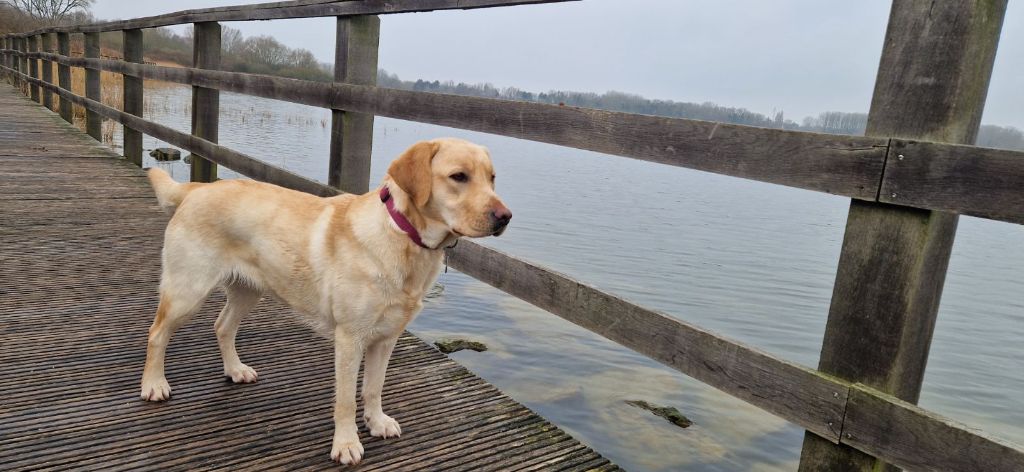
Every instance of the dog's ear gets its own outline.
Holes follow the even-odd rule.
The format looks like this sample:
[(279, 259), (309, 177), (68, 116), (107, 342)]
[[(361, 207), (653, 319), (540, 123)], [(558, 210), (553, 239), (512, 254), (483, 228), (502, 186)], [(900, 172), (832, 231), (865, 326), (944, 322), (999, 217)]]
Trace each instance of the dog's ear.
[(440, 143), (433, 141), (421, 141), (408, 148), (405, 152), (392, 162), (387, 172), (390, 177), (402, 190), (408, 194), (412, 202), (418, 207), (423, 207), (429, 200), (432, 188), (431, 160), (439, 149)]

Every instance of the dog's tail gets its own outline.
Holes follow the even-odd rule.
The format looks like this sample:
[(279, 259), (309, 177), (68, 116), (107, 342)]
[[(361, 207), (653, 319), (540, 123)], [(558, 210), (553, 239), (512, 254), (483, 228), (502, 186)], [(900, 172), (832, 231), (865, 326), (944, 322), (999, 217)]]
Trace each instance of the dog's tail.
[(148, 172), (148, 177), (155, 192), (156, 197), (161, 208), (169, 214), (173, 215), (175, 211), (189, 192), (194, 186), (194, 184), (184, 184), (176, 182), (172, 178), (166, 171), (153, 167)]

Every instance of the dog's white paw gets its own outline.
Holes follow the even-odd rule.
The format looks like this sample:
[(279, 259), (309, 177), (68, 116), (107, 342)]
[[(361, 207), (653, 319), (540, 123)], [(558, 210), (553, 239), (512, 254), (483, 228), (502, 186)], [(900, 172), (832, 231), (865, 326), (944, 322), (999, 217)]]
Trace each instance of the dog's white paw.
[(364, 416), (364, 421), (367, 427), (370, 431), (371, 436), (383, 438), (399, 437), (401, 434), (401, 429), (399, 424), (396, 420), (385, 414), (380, 413), (373, 416)]
[(357, 464), (361, 461), (364, 449), (355, 433), (343, 433), (339, 431), (335, 433), (330, 457), (333, 461), (348, 465), (352, 465)]
[(143, 379), (141, 389), (141, 398), (146, 401), (161, 401), (168, 400), (171, 395), (171, 389), (165, 378), (162, 377), (158, 379)]
[(237, 366), (231, 367), (225, 367), (224, 372), (225, 376), (230, 378), (233, 383), (252, 383), (258, 381), (258, 375), (255, 370), (243, 364), (238, 364)]

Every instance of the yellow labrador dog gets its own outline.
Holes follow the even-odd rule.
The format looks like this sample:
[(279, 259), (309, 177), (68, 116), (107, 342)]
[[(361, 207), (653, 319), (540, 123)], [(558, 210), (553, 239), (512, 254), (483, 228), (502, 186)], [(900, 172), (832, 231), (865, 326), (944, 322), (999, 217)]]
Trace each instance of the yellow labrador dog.
[(241, 362), (234, 346), (238, 325), (265, 293), (275, 296), (291, 306), (333, 338), (335, 345), (336, 400), (334, 407), (335, 430), (330, 458), (346, 465), (360, 462), (363, 452), (355, 420), (357, 372), (364, 353), (366, 357), (363, 385), (364, 421), (372, 436), (388, 438), (401, 435), (399, 423), (382, 411), (381, 397), (386, 367), (397, 338), (422, 307), (421, 298), (439, 275), (444, 247), (453, 244), (460, 236), (479, 237), (501, 234), (509, 222), (512, 214), (495, 193), (493, 165), (485, 148), (459, 139), (440, 139), (415, 143), (391, 164), (380, 187), (366, 194), (323, 198), (256, 181), (228, 180), (211, 183), (175, 183), (165, 171), (152, 169), (148, 174), (160, 205), (173, 214), (165, 233), (159, 306), (149, 333), (146, 361), (141, 383), (141, 397), (148, 401), (168, 400), (172, 391), (163, 373), (166, 347), (175, 330), (188, 321), (208, 295), (219, 285), (226, 292), (227, 302), (214, 324), (226, 376), (236, 383), (256, 382), (257, 372)]

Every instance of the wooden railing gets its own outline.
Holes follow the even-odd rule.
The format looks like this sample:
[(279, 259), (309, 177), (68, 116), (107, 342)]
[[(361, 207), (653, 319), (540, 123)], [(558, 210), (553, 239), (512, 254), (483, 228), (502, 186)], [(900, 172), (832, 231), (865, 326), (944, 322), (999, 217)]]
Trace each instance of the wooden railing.
[[(255, 179), (323, 196), (367, 190), (373, 116), (384, 116), (514, 137), (850, 197), (852, 201), (819, 371), (798, 365), (631, 302), (519, 258), (465, 240), (449, 252), (452, 267), (809, 430), (800, 470), (871, 470), (879, 460), (915, 470), (1024, 471), (1024, 447), (991, 438), (915, 406), (954, 233), (957, 213), (1024, 224), (1024, 153), (966, 146), (975, 139), (1006, 0), (935, 3), (918, 0), (895, 0), (866, 137), (829, 135), (533, 103), (388, 89), (375, 86), (379, 14), (544, 3), (561, 0), (416, 0), (323, 2), (306, 0), (271, 4), (191, 10), (159, 16), (81, 26), (53, 28), (2, 37), (2, 71), (44, 103), (57, 93), (62, 117), (71, 122), (71, 103), (85, 107), (88, 133), (97, 138), (100, 120), (111, 119), (125, 126), (125, 156), (141, 166), (141, 134), (146, 134), (194, 153), (192, 180), (212, 181), (218, 164)], [(333, 115), (328, 186), (217, 144), (218, 91), (226, 91), (332, 109)], [(338, 16), (338, 37), (334, 84), (219, 71), (219, 22), (307, 17)], [(191, 135), (141, 118), (142, 81), (150, 78), (194, 86)], [(195, 67), (181, 68), (142, 64), (142, 28), (195, 23)], [(100, 70), (125, 75), (124, 111), (99, 103)], [(125, 62), (99, 58), (98, 32), (124, 31)], [(86, 96), (70, 92), (70, 66), (87, 70)], [(931, 75), (940, 86), (919, 90), (907, 71), (936, 69)], [(69, 56), (68, 34), (85, 34), (85, 57)], [(59, 63), (58, 84), (52, 83), (46, 62)], [(59, 53), (48, 51), (56, 33)]]

